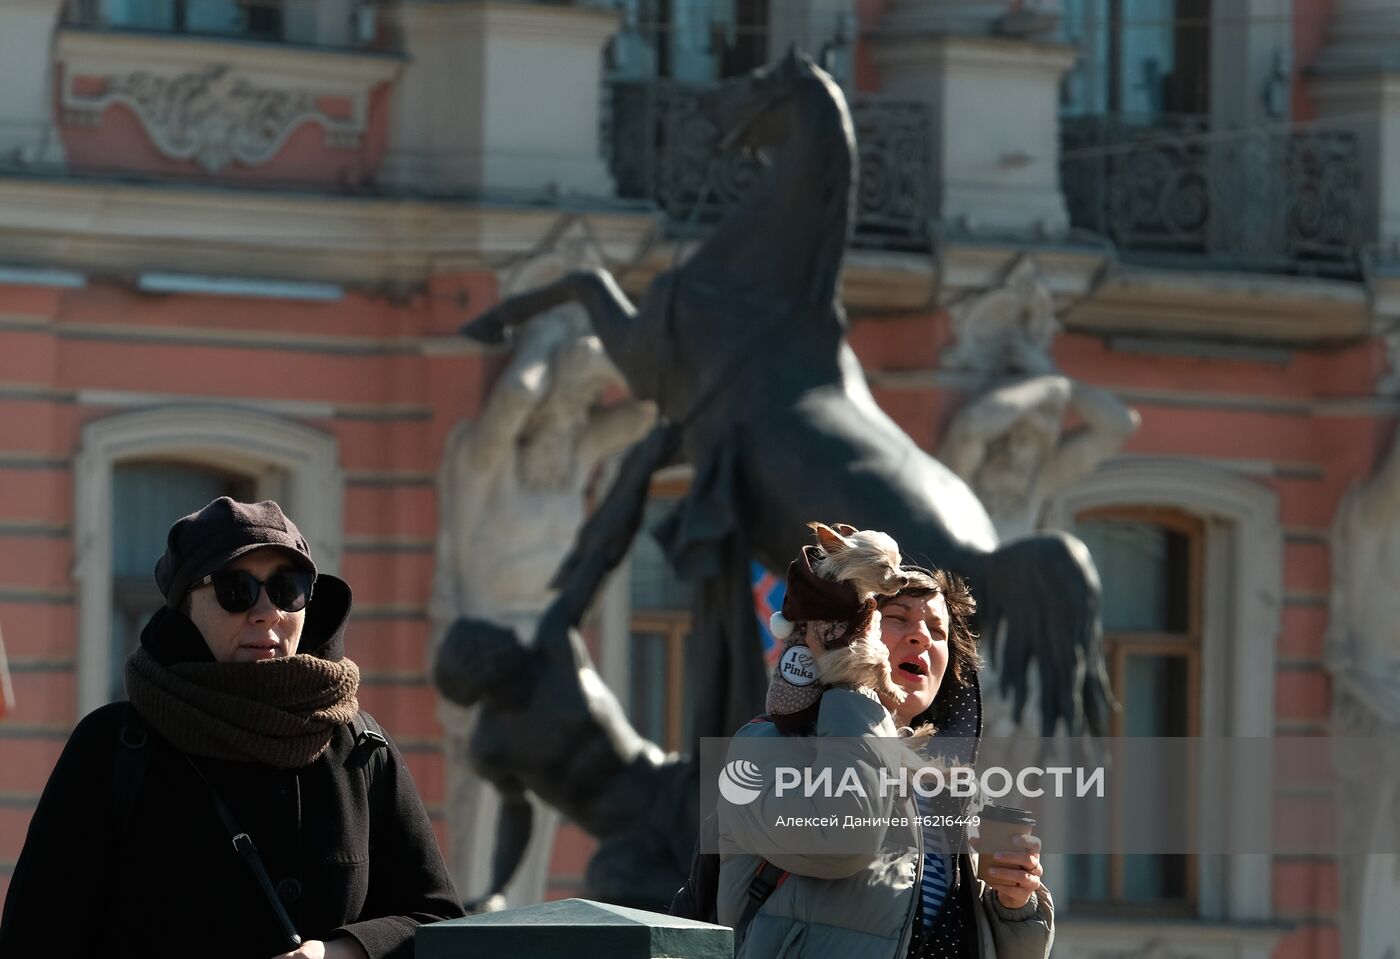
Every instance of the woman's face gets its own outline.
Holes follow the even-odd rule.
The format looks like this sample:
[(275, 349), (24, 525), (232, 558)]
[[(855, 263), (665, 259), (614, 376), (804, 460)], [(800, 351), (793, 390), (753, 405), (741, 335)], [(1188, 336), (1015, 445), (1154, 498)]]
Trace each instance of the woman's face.
[(901, 595), (881, 605), (881, 637), (887, 649), (894, 682), (907, 693), (907, 698), (895, 714), (899, 725), (910, 725), (912, 720), (931, 705), (944, 677), (949, 659), (949, 615), (945, 598), (940, 592), (921, 596)]
[[(274, 605), (264, 587), (260, 589), (257, 601), (250, 609), (239, 613), (229, 613), (219, 605), (211, 586), (201, 586), (191, 591), (189, 617), (198, 629), (217, 662), (247, 662), (287, 657), (296, 654), (305, 619), (305, 611), (287, 612)], [(290, 567), (285, 554), (276, 548), (262, 548), (239, 556), (224, 568), (228, 570), (246, 570), (261, 582), (278, 569)]]

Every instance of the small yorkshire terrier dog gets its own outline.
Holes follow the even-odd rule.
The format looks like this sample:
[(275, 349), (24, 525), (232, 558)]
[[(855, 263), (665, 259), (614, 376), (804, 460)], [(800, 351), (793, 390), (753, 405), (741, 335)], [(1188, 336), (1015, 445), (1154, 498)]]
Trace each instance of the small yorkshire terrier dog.
[[(784, 605), (770, 620), (771, 632), (786, 644), (767, 694), (767, 713), (783, 732), (799, 731), (813, 720), (823, 687), (848, 683), (874, 690), (886, 704), (901, 705), (907, 694), (893, 682), (888, 654), (880, 638), (879, 597), (892, 596), (907, 585), (897, 543), (885, 533), (837, 523), (834, 527), (815, 522), (808, 525), (816, 533), (817, 545), (805, 547), (801, 555), (789, 567)], [(814, 633), (828, 652), (815, 660), (805, 642), (808, 635)]]

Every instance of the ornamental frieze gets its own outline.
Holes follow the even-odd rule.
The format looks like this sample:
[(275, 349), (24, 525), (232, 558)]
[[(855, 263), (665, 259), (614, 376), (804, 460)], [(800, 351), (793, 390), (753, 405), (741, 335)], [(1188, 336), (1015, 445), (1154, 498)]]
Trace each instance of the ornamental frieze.
[[(210, 173), (219, 173), (235, 162), (254, 167), (274, 157), (294, 131), (308, 122), (324, 128), (327, 147), (356, 148), (366, 127), (367, 105), (363, 96), (319, 93), (261, 85), (227, 65), (212, 65), (187, 72), (165, 74), (144, 70), (98, 77), (75, 75), (65, 82), (63, 93), (64, 121), (71, 125), (96, 125), (103, 110), (114, 103), (126, 106), (136, 114), (154, 146), (167, 158), (194, 161)], [(332, 116), (324, 106), (329, 101), (349, 102), (348, 116)]]

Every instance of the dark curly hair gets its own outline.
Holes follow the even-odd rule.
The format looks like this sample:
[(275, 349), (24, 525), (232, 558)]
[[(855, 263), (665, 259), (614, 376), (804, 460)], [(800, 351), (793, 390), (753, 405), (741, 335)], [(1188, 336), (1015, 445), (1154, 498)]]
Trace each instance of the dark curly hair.
[(927, 596), (940, 593), (944, 596), (949, 614), (949, 660), (950, 674), (957, 683), (964, 686), (972, 683), (982, 662), (978, 646), (978, 635), (972, 631), (971, 625), (977, 606), (966, 580), (950, 571), (941, 569), (927, 570), (916, 567), (906, 567), (902, 570), (909, 577), (909, 584), (897, 595), (906, 596)]

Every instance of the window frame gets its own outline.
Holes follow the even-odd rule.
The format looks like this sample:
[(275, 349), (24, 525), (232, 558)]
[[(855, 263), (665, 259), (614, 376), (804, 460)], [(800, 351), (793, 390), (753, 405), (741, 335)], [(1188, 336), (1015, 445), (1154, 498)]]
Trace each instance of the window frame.
[(82, 716), (109, 702), (112, 642), (113, 530), (113, 468), (119, 462), (169, 458), (255, 478), (257, 496), (279, 499), (302, 531), (321, 571), (338, 574), (342, 560), (344, 475), (339, 465), (337, 440), (331, 434), (259, 409), (233, 405), (179, 403), (99, 417), (83, 426), (74, 468), (74, 572), (78, 626), (77, 679), (77, 715)]
[[(1268, 737), (1275, 732), (1275, 678), (1283, 585), (1283, 534), (1277, 492), (1245, 475), (1203, 459), (1124, 454), (1105, 461), (1091, 475), (1048, 498), (1041, 528), (1072, 533), (1074, 517), (1092, 509), (1114, 506), (1176, 508), (1204, 523), (1204, 587), (1202, 591), (1203, 667), (1200, 692), (1203, 733), (1215, 736)], [(1271, 859), (1270, 855), (1200, 856), (1197, 919), (1240, 922), (1269, 920), (1273, 915)], [(1064, 873), (1063, 857), (1047, 852), (1047, 873)], [(1063, 913), (1078, 915), (1066, 902)]]
[[(1200, 692), (1203, 651), (1203, 609), (1205, 524), (1198, 518), (1175, 508), (1121, 505), (1087, 509), (1075, 515), (1075, 523), (1103, 520), (1138, 523), (1152, 526), (1187, 537), (1186, 623), (1184, 632), (1104, 630), (1102, 642), (1114, 695), (1126, 688), (1128, 658), (1135, 654), (1177, 654), (1187, 661), (1186, 736), (1195, 737), (1202, 735), (1201, 698)], [(1070, 900), (1075, 912), (1084, 915), (1106, 915), (1163, 918), (1195, 917), (1200, 893), (1198, 856), (1185, 854), (1185, 888), (1181, 899), (1145, 901), (1124, 898), (1125, 858), (1122, 854), (1107, 854), (1109, 895), (1103, 900)], [(1111, 713), (1109, 736), (1116, 739), (1125, 736), (1126, 715), (1122, 708)], [(1119, 830), (1116, 805), (1110, 830)], [(1194, 803), (1188, 821), (1195, 825), (1197, 811)]]

